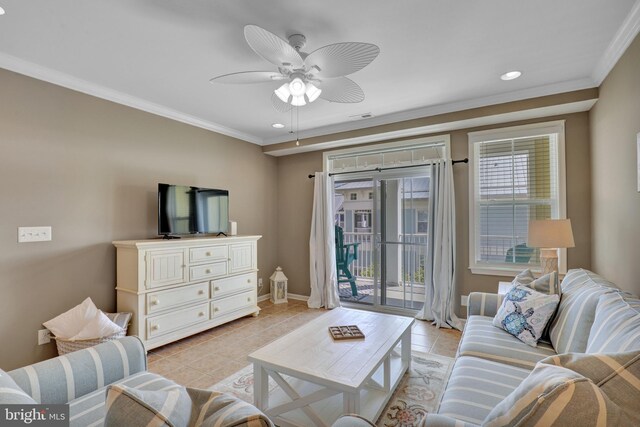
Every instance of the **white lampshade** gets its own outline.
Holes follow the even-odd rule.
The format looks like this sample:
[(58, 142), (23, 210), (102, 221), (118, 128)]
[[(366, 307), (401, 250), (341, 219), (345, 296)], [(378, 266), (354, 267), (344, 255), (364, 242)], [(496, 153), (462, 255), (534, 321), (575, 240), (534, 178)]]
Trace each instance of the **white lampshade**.
[(295, 77), (289, 84), (289, 90), (294, 97), (299, 96), (303, 96), (306, 90), (306, 86), (302, 79), (298, 77)]
[(304, 98), (304, 95), (296, 96), (294, 94), (293, 98), (292, 96), (291, 105), (296, 106), (302, 106), (306, 105), (306, 102)]
[(570, 219), (557, 219), (553, 220), (530, 220), (529, 226), (527, 246), (541, 248), (569, 248), (575, 246)]
[(310, 103), (316, 100), (319, 96), (321, 94), (322, 90), (318, 88), (314, 85), (311, 83), (307, 83), (306, 95)]
[(289, 84), (285, 83), (273, 92), (278, 96), (278, 98), (281, 100), (286, 103), (288, 103), (291, 93), (289, 89)]

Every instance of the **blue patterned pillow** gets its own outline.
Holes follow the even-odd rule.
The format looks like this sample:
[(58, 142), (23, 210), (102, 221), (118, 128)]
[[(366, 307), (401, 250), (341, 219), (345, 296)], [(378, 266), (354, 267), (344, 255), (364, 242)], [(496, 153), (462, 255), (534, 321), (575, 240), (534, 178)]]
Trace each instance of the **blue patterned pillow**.
[(525, 343), (533, 347), (537, 347), (537, 342), (542, 336), (546, 326), (555, 312), (561, 298), (556, 294), (549, 295), (544, 293), (538, 292), (524, 285), (515, 285), (507, 292), (501, 306), (493, 320), (493, 325), (501, 328), (513, 335)]

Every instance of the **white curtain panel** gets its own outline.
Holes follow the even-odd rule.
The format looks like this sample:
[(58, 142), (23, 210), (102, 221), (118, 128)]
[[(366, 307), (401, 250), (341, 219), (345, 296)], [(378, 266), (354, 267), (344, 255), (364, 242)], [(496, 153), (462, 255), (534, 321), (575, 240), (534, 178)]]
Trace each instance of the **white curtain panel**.
[(430, 195), (427, 258), (425, 262), (425, 303), (421, 311), (416, 315), (417, 319), (432, 321), (437, 327), (462, 329), (464, 323), (454, 314), (455, 268), (456, 240), (455, 229), (455, 199), (452, 166), (450, 161), (441, 160), (430, 164)]
[(310, 236), (310, 276), (311, 292), (308, 302), (309, 308), (318, 308), (323, 307), (330, 309), (340, 306), (337, 284), (337, 274), (335, 244), (334, 213), (333, 208), (333, 182), (328, 173), (315, 172), (314, 200)]

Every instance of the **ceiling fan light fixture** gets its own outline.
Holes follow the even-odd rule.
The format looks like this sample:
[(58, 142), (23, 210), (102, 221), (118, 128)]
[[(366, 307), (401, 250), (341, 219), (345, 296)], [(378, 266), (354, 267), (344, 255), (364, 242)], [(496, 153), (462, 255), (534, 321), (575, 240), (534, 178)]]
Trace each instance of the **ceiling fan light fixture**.
[(314, 85), (312, 83), (309, 83), (305, 86), (307, 86), (306, 92), (305, 93), (310, 103), (314, 101), (318, 98), (322, 91), (322, 90), (318, 88)]
[(295, 97), (299, 97), (304, 95), (306, 90), (306, 86), (303, 80), (299, 77), (295, 77), (289, 84), (289, 90), (291, 94)]
[(288, 103), (291, 93), (289, 89), (289, 84), (285, 83), (273, 92), (278, 96), (278, 98), (281, 100), (286, 103)]
[(302, 106), (306, 105), (305, 98), (304, 100), (304, 95), (299, 95), (301, 96), (293, 96), (291, 101), (291, 105), (296, 106)]

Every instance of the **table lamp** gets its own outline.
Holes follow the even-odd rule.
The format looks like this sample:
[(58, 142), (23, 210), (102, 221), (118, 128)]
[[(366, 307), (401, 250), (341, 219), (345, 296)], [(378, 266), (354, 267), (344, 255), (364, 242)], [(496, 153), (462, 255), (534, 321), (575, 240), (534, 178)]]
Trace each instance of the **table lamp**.
[(549, 220), (531, 220), (529, 223), (528, 237), (527, 246), (531, 247), (540, 248), (540, 259), (543, 270), (542, 274), (547, 274), (551, 272), (558, 272), (558, 248), (569, 248), (575, 246), (570, 219), (551, 219)]

